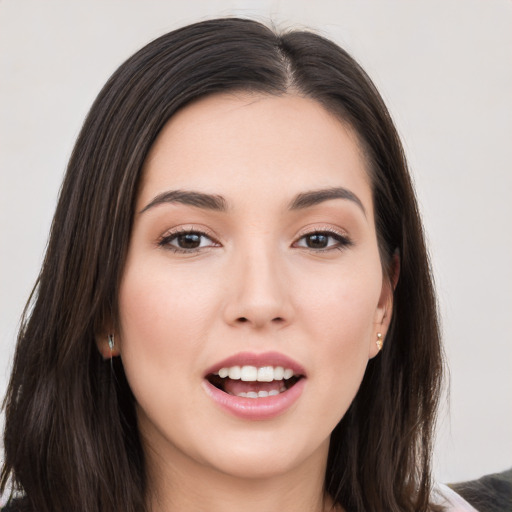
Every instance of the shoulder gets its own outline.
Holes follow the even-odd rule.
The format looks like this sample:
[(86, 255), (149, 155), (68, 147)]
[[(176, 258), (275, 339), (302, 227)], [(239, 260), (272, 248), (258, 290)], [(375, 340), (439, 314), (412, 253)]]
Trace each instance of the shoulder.
[(434, 504), (442, 507), (445, 512), (479, 512), (461, 496), (449, 487), (443, 484), (438, 484), (434, 487), (433, 496), (433, 502)]
[(432, 505), (439, 507), (446, 512), (481, 512), (477, 510), (461, 496), (448, 486), (443, 484), (436, 484), (432, 491)]

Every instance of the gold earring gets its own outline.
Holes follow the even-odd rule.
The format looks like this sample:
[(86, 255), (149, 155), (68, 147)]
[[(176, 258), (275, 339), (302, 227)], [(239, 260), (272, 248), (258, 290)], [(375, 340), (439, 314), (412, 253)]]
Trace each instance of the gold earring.
[(382, 335), (379, 331), (379, 333), (377, 333), (377, 337), (376, 344), (378, 348), (379, 352), (382, 349), (383, 345)]

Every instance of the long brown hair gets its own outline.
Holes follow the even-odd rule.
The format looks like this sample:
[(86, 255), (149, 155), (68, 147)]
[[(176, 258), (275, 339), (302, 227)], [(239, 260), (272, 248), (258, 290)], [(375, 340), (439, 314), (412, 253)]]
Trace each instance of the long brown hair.
[(442, 364), (435, 298), (420, 219), (401, 143), (384, 103), (368, 76), (342, 48), (312, 32), (276, 33), (258, 22), (234, 18), (213, 20), (190, 25), (156, 39), (126, 61), (107, 82), (91, 108), (72, 153), (53, 222), (46, 258), (20, 328), (13, 369), (5, 402), (5, 461), (1, 476), (1, 491), (11, 484), (24, 495), (28, 509), (40, 512), (119, 512), (145, 511), (147, 488), (144, 455), (137, 428), (134, 399), (124, 375), (121, 360), (103, 361), (94, 340), (109, 318), (116, 324), (118, 289), (126, 255), (143, 163), (160, 130), (176, 111), (198, 97), (233, 90), (246, 90), (278, 95), (291, 91), (314, 99), (354, 128), (366, 155), (372, 184), (376, 224), (383, 267), (388, 272), (394, 254), (400, 255), (400, 277), (394, 293), (394, 313), (383, 352), (370, 362), (355, 401), (332, 434), (324, 489), (348, 511), (428, 511), (429, 507), (432, 433), (439, 394)]

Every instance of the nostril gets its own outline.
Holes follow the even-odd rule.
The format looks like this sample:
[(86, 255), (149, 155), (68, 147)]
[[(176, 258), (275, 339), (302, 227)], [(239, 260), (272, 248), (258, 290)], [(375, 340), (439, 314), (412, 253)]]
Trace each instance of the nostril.
[[(280, 324), (285, 323), (285, 319), (282, 317), (276, 317), (271, 320), (271, 323), (276, 324)], [(239, 317), (236, 319), (236, 323), (247, 323), (251, 321), (246, 317)]]

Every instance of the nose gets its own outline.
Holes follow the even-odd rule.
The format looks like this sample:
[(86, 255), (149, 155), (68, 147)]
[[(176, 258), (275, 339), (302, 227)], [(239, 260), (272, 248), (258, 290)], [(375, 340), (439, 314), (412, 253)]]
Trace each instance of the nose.
[(229, 291), (224, 313), (226, 322), (231, 325), (236, 326), (246, 325), (253, 328), (258, 329), (283, 327), (291, 322), (293, 311), (290, 299), (290, 287), (283, 270), (283, 264), (277, 254), (270, 250), (258, 250), (257, 253), (238, 255), (237, 261), (233, 262), (227, 276)]

